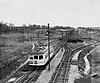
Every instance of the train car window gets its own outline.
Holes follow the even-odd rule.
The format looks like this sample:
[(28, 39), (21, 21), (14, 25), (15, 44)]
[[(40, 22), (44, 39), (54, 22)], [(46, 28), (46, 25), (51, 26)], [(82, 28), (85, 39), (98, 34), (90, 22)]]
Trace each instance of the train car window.
[(38, 56), (34, 56), (34, 59), (38, 59)]
[(33, 59), (33, 57), (30, 57), (30, 59)]
[(39, 60), (43, 59), (43, 56), (41, 54), (39, 57)]

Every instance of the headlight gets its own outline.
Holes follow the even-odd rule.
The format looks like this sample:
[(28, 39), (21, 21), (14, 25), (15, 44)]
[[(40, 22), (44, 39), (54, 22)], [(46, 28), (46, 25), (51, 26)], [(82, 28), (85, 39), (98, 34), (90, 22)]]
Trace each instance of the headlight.
[(34, 64), (37, 64), (37, 61), (35, 61)]
[(29, 64), (33, 64), (33, 61), (29, 61)]

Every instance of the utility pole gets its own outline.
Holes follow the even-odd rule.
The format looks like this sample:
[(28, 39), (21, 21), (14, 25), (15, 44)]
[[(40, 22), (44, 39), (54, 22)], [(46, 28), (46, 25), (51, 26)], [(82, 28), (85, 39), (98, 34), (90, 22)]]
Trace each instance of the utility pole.
[(68, 42), (67, 32), (66, 30), (66, 39)]
[(24, 33), (25, 29), (25, 25), (23, 25), (23, 43), (24, 41), (24, 37), (25, 39)]
[(50, 24), (48, 22), (48, 63), (49, 61), (48, 67), (48, 71), (50, 71), (50, 32), (49, 34), (50, 27), (49, 26)]
[(62, 33), (62, 53), (63, 51), (63, 31), (61, 31)]
[(34, 41), (34, 39), (35, 35), (34, 37), (35, 30), (33, 30), (33, 34), (32, 41)]
[(63, 31), (61, 31), (62, 33), (62, 40), (63, 38)]
[(32, 41), (34, 42), (35, 38), (35, 28), (32, 24), (33, 30), (33, 37)]
[(39, 39), (39, 32), (38, 30), (37, 36)]
[(38, 34), (38, 40), (39, 42), (40, 32), (39, 30), (37, 36)]

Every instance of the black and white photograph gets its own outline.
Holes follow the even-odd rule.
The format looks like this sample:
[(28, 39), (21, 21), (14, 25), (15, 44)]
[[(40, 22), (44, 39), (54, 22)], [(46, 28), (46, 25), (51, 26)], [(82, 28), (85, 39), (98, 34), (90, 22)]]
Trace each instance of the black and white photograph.
[(0, 83), (100, 83), (100, 0), (0, 0)]

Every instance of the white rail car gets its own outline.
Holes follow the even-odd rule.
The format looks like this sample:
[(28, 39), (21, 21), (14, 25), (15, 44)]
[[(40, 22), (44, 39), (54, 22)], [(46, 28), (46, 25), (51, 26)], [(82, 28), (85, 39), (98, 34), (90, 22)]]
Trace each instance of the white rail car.
[[(48, 46), (46, 45), (44, 46), (35, 48), (31, 53), (30, 51), (29, 58), (29, 65), (34, 66), (41, 66), (45, 65), (48, 61)], [(53, 46), (50, 46), (50, 59), (52, 57), (54, 53), (54, 49)]]

